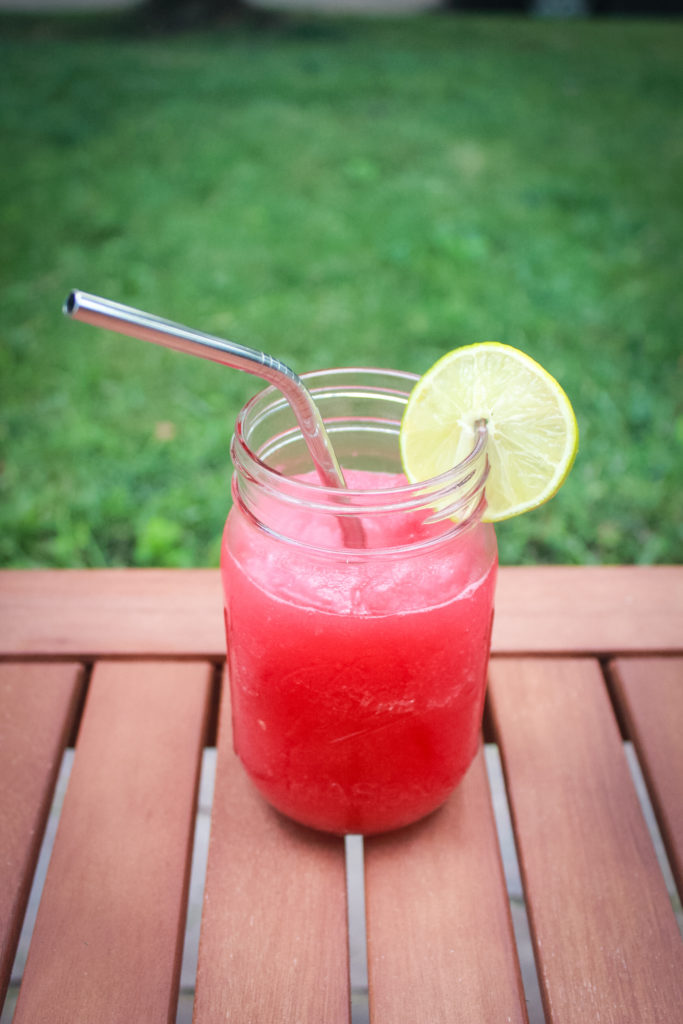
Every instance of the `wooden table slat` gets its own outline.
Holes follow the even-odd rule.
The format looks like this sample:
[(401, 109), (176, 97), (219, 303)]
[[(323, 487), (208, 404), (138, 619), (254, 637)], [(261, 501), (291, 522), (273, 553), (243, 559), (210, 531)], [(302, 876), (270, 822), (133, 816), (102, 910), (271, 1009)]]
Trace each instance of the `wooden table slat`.
[(26, 664), (0, 663), (0, 852), (0, 1006), (5, 995), (43, 834), (63, 753), (69, 737), (82, 692), (83, 670), (79, 664)]
[(601, 656), (617, 653), (683, 651), (683, 632), (681, 628), (681, 610), (683, 606), (683, 574), (679, 566), (526, 566), (501, 568), (496, 589), (496, 610), (491, 649), (498, 654), (583, 654)]
[(348, 1024), (350, 1008), (344, 840), (299, 827), (273, 811), (252, 789), (232, 749), (229, 686), (223, 686), (220, 714), (216, 779), (200, 943), (193, 1024), (211, 1024), (233, 1020), (259, 1024), (288, 1021), (307, 1024)]
[(617, 659), (611, 666), (615, 697), (638, 755), (668, 855), (679, 894), (683, 896), (683, 658), (647, 658)]
[[(224, 657), (225, 644), (220, 577), (217, 570), (112, 569), (104, 570), (0, 570), (0, 657), (94, 658), (99, 657), (204, 657), (216, 660)], [(540, 566), (500, 568), (492, 644), (493, 653), (518, 654), (587, 653), (599, 655), (653, 651), (683, 652), (683, 637), (680, 624), (683, 601), (683, 574), (677, 566), (634, 567), (630, 566), (587, 567)]]
[(98, 663), (93, 671), (71, 773), (14, 1017), (14, 1024), (121, 1024), (153, 1024), (175, 1018), (198, 779), (210, 691), (212, 668), (204, 663)]
[(395, 1024), (399, 1021), (423, 1021), (432, 1024), (470, 1024), (474, 1021), (500, 1021), (521, 1024), (527, 1020), (525, 1002), (482, 749), (465, 778), (448, 802), (430, 818), (398, 833), (365, 839), (366, 904), (370, 1006), (373, 1024)]
[(541, 987), (548, 1024), (585, 1024), (586, 1020), (615, 1024), (631, 1021), (669, 1022), (678, 1019), (683, 1001), (683, 947), (673, 911), (639, 805), (598, 662), (588, 659), (497, 659), (490, 669), (490, 702), (495, 732), (500, 744)]
[(0, 656), (58, 656), (90, 658), (137, 657), (153, 658), (174, 657), (207, 658), (225, 657), (225, 639), (220, 576), (218, 570), (122, 569), (84, 570), (0, 570)]

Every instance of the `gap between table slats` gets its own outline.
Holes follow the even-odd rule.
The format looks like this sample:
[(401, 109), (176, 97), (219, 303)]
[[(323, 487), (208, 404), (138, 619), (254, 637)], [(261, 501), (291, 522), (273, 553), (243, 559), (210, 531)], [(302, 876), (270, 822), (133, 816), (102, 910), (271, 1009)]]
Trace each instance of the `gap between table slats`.
[(224, 680), (219, 719), (216, 777), (199, 952), (194, 1012), (195, 1024), (231, 1021), (270, 1024), (275, 1021), (295, 1021), (300, 1024), (348, 1024), (350, 1007), (344, 839), (314, 833), (283, 818), (256, 795), (233, 751), (228, 679)]
[(147, 1024), (174, 1019), (182, 947), (198, 774), (210, 700), (211, 666), (203, 663), (99, 663), (95, 666), (80, 727), (73, 768), (62, 811), (14, 1017), (14, 1024), (77, 1024), (81, 1022)]
[(0, 1007), (5, 996), (44, 829), (63, 752), (72, 729), (83, 686), (83, 668), (78, 663), (47, 664), (1, 663), (0, 668), (0, 821), (0, 994)]
[(674, 1021), (683, 1005), (683, 951), (676, 921), (629, 773), (616, 722), (598, 663), (591, 659), (494, 659), (491, 665), (489, 695), (492, 722), (502, 758), (547, 1024), (584, 1024), (588, 1019), (617, 1024), (627, 1021)]
[(636, 749), (679, 894), (683, 900), (683, 658), (616, 658), (609, 666), (614, 698), (628, 734)]

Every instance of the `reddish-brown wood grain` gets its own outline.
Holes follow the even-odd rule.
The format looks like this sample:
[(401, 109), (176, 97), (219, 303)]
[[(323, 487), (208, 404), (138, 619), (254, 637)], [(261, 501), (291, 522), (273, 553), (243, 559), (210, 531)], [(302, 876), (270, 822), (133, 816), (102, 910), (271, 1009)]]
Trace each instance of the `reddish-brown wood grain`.
[[(220, 577), (217, 570), (112, 569), (108, 570), (0, 570), (0, 657), (207, 657), (215, 660), (224, 657), (225, 647)], [(544, 567), (502, 567), (499, 573), (492, 645), (493, 653), (584, 653), (605, 655), (653, 651), (681, 651), (681, 608), (683, 604), (683, 572), (676, 566)]]
[(212, 672), (207, 665), (191, 663), (104, 663), (97, 664), (91, 680), (73, 765), (14, 1018), (14, 1024), (153, 1024), (175, 1018), (198, 776)]
[(374, 1024), (394, 1024), (400, 1020), (441, 1024), (469, 1024), (474, 1021), (501, 1021), (524, 1024), (527, 1016), (483, 755), (481, 749), (466, 777), (448, 802), (427, 820), (399, 832), (366, 840), (366, 905), (371, 1019)]
[(274, 811), (253, 791), (232, 749), (229, 691), (225, 685), (221, 704), (216, 781), (200, 943), (194, 1024), (216, 1024), (229, 1021), (269, 1024), (292, 1021), (301, 1024), (348, 1024), (350, 1009), (344, 840), (299, 827)]
[(667, 1022), (677, 1020), (683, 1003), (683, 947), (673, 911), (639, 804), (598, 662), (591, 659), (535, 659), (499, 659), (492, 663), (489, 694), (494, 726), (501, 750), (538, 969), (548, 1024)]
[(63, 752), (73, 724), (75, 711), (82, 692), (82, 668), (77, 664), (26, 664), (0, 663), (0, 1005), (5, 995), (44, 828)]
[[(14, 1020), (16, 1024), (174, 1021), (199, 764), (212, 702), (214, 665), (225, 658), (221, 587), (216, 570), (0, 571), (0, 983), (5, 986), (61, 754), (81, 705), (84, 678), (94, 664), (71, 775)], [(679, 1019), (683, 996), (683, 946), (631, 778), (601, 665), (605, 664), (615, 706), (641, 763), (676, 878), (681, 885), (683, 567), (533, 567), (500, 569), (488, 697), (492, 732), (500, 745), (547, 1024), (668, 1024)], [(349, 1024), (349, 983), (343, 842), (296, 827), (275, 813), (252, 791), (231, 748), (228, 684), (223, 680), (218, 759), (194, 1024), (231, 1020), (253, 1023)], [(411, 829), (368, 840), (366, 864), (370, 994), (373, 1022), (524, 1021), (524, 1004), (482, 758), (441, 811)]]
[(649, 658), (617, 659), (611, 666), (616, 698), (630, 737), (634, 743), (648, 787), (679, 893), (683, 898), (683, 658)]

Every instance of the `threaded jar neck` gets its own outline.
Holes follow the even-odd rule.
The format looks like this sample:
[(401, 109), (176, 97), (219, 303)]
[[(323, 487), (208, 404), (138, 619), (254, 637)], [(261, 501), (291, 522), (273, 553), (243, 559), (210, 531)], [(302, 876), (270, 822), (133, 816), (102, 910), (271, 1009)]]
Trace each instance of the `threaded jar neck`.
[[(281, 539), (298, 545), (336, 551), (349, 545), (343, 542), (345, 521), (360, 520), (366, 538), (363, 546), (375, 554), (381, 549), (396, 550), (392, 536), (402, 537), (398, 547), (406, 548), (406, 536), (411, 536), (410, 549), (436, 544), (476, 526), (485, 511), (485, 484), (488, 473), (486, 425), (478, 425), (470, 455), (450, 471), (414, 485), (403, 478), (399, 446), (400, 422), (411, 391), (418, 379), (414, 374), (367, 368), (321, 370), (302, 377), (318, 407), (348, 484), (346, 490), (321, 485), (288, 401), (273, 387), (266, 388), (251, 399), (238, 414), (230, 452), (234, 463), (233, 496), (235, 503), (256, 526)], [(411, 531), (392, 529), (400, 517), (411, 524)]]

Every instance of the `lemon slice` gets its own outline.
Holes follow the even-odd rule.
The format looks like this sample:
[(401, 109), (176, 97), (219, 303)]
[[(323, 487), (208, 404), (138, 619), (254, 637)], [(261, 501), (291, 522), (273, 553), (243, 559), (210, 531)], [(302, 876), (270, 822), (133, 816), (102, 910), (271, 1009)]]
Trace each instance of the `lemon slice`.
[(441, 358), (417, 383), (410, 396), (401, 423), (400, 450), (405, 474), (411, 483), (435, 477), (460, 463), (471, 451), (475, 442), (475, 423), (482, 418), (487, 423), (490, 471), (486, 486), (487, 509), (483, 519), (494, 523), (537, 507), (553, 496), (565, 480), (578, 450), (578, 427), (570, 401), (557, 381), (533, 359), (515, 348), (496, 342), (485, 342), (456, 349)]

